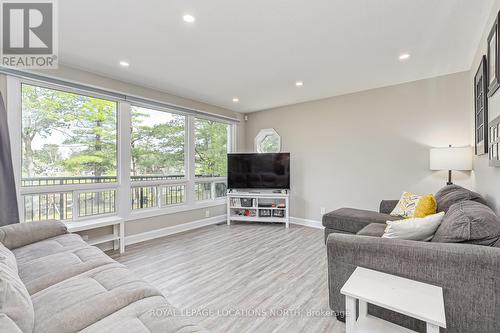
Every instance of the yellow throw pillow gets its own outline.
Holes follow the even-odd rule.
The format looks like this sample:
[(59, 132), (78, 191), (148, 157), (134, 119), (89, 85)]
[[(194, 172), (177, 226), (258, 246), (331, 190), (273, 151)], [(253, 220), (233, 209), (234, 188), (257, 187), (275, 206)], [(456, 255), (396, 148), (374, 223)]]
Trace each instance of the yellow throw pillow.
[(394, 210), (389, 214), (395, 216), (400, 216), (404, 218), (410, 218), (414, 217), (421, 218), (430, 215), (435, 214), (437, 205), (434, 196), (430, 194), (423, 196), (408, 192), (404, 192), (401, 197), (397, 205)]
[(413, 217), (420, 218), (427, 217), (425, 216), (436, 214), (437, 208), (437, 204), (435, 199), (433, 195), (432, 194), (428, 194), (428, 195), (421, 196), (421, 197), (417, 204)]

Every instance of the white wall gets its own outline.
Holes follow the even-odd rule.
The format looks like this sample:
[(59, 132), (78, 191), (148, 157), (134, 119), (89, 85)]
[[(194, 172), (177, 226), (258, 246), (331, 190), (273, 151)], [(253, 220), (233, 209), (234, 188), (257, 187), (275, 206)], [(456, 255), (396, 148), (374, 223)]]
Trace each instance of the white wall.
[[(283, 151), (291, 152), (291, 216), (305, 219), (320, 220), (320, 208), (324, 207), (329, 211), (343, 206), (371, 209), (376, 209), (381, 199), (398, 199), (402, 191), (413, 191), (420, 194), (433, 193), (446, 183), (446, 172), (434, 172), (429, 170), (429, 147), (444, 147), (450, 144), (458, 146), (470, 144), (471, 125), (470, 120), (471, 91), (472, 87), (469, 72), (464, 72), (440, 77), (278, 108), (249, 114), (246, 124), (246, 151), (253, 151), (254, 138), (260, 129), (274, 127), (282, 138)], [(470, 172), (455, 175), (455, 183), (471, 187)]]
[[(474, 157), (474, 179), (477, 190), (486, 197), (491, 206), (495, 209), (497, 213), (500, 213), (500, 167), (488, 167), (488, 155), (483, 155)], [(497, 14), (500, 9), (500, 0), (496, 0), (493, 6), (480, 43), (477, 49), (475, 57), (469, 76), (469, 81), (472, 86), (474, 77), (481, 60), (481, 57), (487, 53), (487, 37), (489, 33)], [(500, 90), (488, 100), (489, 108), (489, 121), (500, 115)], [(473, 90), (471, 90), (470, 118), (471, 126), (474, 127), (474, 115), (472, 110), (474, 110), (473, 97)], [(473, 131), (471, 133), (470, 143), (474, 142)]]

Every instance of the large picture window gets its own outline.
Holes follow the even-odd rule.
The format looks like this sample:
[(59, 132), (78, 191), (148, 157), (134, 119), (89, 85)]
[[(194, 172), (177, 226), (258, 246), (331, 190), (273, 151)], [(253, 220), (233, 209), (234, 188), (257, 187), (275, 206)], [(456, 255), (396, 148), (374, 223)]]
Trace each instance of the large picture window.
[(111, 215), (135, 219), (221, 204), (220, 199), (226, 196), (227, 153), (231, 146), (232, 125), (212, 118), (199, 118), (186, 112), (152, 103), (131, 104), (124, 99), (108, 95), (57, 85), (47, 85), (8, 77), (9, 107), (18, 111), (9, 121), (16, 134), (12, 135), (17, 156), (13, 162), (17, 172), (16, 176), (20, 186), (21, 217), (26, 223), (52, 219), (74, 221), (85, 219), (96, 219)]
[(216, 198), (225, 196), (226, 186), (224, 181), (227, 174), (227, 152), (229, 151), (230, 125), (216, 121), (196, 118), (195, 123), (195, 176), (198, 180), (195, 187), (196, 197), (197, 201), (211, 200)]
[[(23, 201), (24, 205), (23, 214), (25, 221), (38, 221), (50, 219), (67, 220), (77, 217), (95, 216), (115, 213), (116, 209), (115, 191), (77, 192), (73, 190), (81, 190), (90, 184), (117, 183), (117, 103), (110, 100), (28, 84), (21, 84), (21, 185), (24, 189)], [(43, 192), (34, 190), (39, 187), (59, 189), (59, 191)], [(69, 192), (68, 187), (73, 187)], [(30, 193), (31, 188), (34, 193)]]
[[(185, 185), (168, 186), (169, 181), (182, 179), (186, 177), (185, 141), (186, 137), (186, 116), (165, 111), (161, 111), (137, 106), (131, 106), (131, 179), (134, 187), (131, 193), (132, 209), (137, 210), (153, 208), (160, 208), (168, 206), (184, 204), (186, 197), (184, 191)], [(134, 186), (137, 182), (141, 182), (146, 186)]]
[(117, 130), (117, 107), (116, 102), (22, 83), (22, 128), (21, 132), (22, 148), (22, 186), (36, 186), (112, 182), (116, 182)]
[(131, 173), (132, 181), (144, 180), (167, 179), (179, 179), (185, 176), (185, 116), (175, 114), (167, 112), (154, 110), (142, 107), (132, 106), (132, 126), (131, 149), (132, 162), (131, 165)]
[(200, 119), (195, 119), (195, 167), (196, 177), (222, 177), (227, 175), (227, 156), (228, 148), (229, 126), (228, 124), (210, 120)]

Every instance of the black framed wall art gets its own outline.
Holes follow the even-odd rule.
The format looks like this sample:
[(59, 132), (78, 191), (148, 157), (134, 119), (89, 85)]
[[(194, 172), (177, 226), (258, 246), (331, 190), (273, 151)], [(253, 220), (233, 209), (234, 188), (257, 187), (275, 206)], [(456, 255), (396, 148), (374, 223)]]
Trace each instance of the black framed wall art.
[(488, 126), (488, 99), (487, 94), (488, 90), (487, 69), (487, 61), (486, 56), (483, 56), (478, 69), (475, 75), (474, 82), (474, 89), (475, 135), (475, 155), (482, 155), (488, 153), (488, 135), (489, 131)]
[(487, 61), (488, 65), (487, 69), (488, 85), (488, 97), (490, 97), (497, 91), (500, 86), (500, 69), (498, 65), (499, 63), (498, 56), (499, 58), (499, 45), (498, 41), (499, 37), (499, 24), (498, 13), (497, 18), (494, 23), (492, 28), (488, 36), (487, 43)]

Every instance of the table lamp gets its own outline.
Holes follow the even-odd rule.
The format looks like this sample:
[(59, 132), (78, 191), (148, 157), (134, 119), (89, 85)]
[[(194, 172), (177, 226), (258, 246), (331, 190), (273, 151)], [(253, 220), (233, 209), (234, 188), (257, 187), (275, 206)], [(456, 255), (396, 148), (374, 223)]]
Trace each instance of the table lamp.
[(452, 170), (458, 170), (463, 171), (472, 170), (472, 147), (453, 147), (450, 145), (449, 147), (439, 148), (430, 148), (430, 170), (448, 170), (448, 180), (447, 185), (452, 185)]

